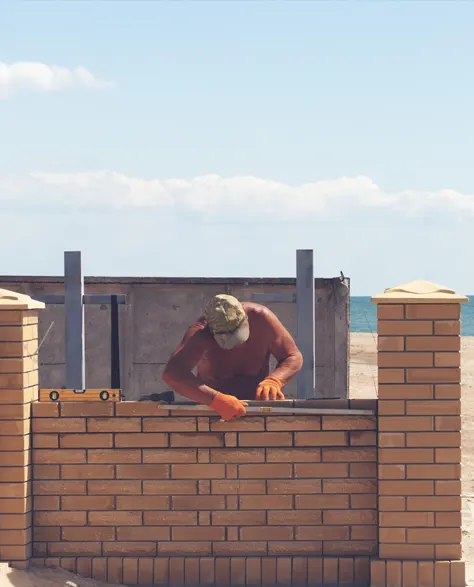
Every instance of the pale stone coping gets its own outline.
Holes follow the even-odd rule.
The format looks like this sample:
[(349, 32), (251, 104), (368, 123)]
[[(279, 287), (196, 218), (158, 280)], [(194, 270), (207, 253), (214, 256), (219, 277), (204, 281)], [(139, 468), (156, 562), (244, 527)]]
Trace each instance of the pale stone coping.
[(452, 289), (430, 282), (422, 280), (416, 280), (409, 283), (386, 289), (383, 293), (376, 295), (371, 298), (371, 303), (408, 303), (412, 304), (421, 303), (440, 303), (444, 304), (449, 303), (455, 303), (459, 304), (468, 302), (468, 297), (458, 294)]
[(33, 299), (27, 295), (0, 288), (0, 311), (5, 310), (21, 310), (44, 309), (46, 304), (44, 303)]

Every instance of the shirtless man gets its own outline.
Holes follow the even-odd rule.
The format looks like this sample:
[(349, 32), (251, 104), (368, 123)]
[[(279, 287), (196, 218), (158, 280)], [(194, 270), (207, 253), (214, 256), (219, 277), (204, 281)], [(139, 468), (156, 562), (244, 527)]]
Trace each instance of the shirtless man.
[[(301, 369), (304, 360), (293, 338), (273, 312), (261, 305), (254, 303), (241, 303), (233, 296), (220, 294), (209, 300), (202, 316), (187, 330), (181, 343), (169, 359), (162, 378), (176, 392), (200, 404), (211, 406), (225, 421), (244, 416), (246, 412), (247, 400), (285, 400), (282, 389)], [(274, 356), (278, 362), (277, 368), (270, 374), (270, 355)], [(197, 371), (197, 377), (192, 372), (195, 367)]]

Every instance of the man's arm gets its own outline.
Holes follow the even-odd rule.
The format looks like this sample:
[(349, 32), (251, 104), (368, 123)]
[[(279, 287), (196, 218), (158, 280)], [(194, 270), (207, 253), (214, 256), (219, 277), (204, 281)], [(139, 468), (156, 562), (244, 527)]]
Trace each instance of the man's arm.
[(165, 368), (162, 378), (173, 390), (187, 398), (200, 404), (207, 405), (211, 404), (217, 392), (217, 391), (203, 384), (199, 377), (194, 376), (192, 372), (193, 368), (197, 365), (205, 349), (205, 341), (203, 338), (202, 328), (195, 325), (187, 330), (181, 343), (171, 356)]
[(303, 358), (293, 338), (274, 313), (266, 307), (264, 313), (268, 324), (270, 340), (270, 351), (278, 362), (277, 367), (271, 375), (275, 377), (285, 385), (301, 370), (303, 363)]

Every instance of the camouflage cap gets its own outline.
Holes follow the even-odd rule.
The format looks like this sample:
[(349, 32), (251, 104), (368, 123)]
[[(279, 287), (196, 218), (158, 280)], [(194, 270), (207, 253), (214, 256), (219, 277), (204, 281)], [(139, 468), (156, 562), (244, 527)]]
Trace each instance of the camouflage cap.
[(204, 317), (217, 343), (221, 348), (229, 350), (247, 341), (249, 337), (249, 326), (247, 316), (241, 303), (235, 297), (223, 294), (219, 294), (210, 299), (204, 311)]

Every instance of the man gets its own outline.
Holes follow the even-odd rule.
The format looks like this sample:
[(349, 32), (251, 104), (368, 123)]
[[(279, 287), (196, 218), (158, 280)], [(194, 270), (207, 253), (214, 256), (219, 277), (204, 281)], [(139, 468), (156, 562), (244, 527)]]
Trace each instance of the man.
[[(303, 358), (292, 337), (272, 311), (256, 303), (241, 303), (233, 296), (220, 294), (209, 300), (202, 316), (187, 330), (181, 344), (173, 353), (164, 371), (163, 380), (176, 392), (200, 404), (211, 406), (225, 421), (243, 416), (246, 412), (247, 400), (285, 400), (282, 389), (302, 367)], [(277, 368), (270, 374), (270, 354), (278, 360)], [(197, 371), (196, 377), (192, 372), (195, 367)]]

